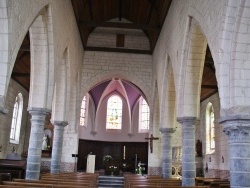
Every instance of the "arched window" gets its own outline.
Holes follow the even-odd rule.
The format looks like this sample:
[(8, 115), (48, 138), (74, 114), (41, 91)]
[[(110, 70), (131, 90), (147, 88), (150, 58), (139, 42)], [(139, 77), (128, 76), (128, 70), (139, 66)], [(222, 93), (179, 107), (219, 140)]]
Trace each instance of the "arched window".
[(81, 105), (80, 118), (80, 126), (86, 126), (87, 124), (87, 113), (89, 97), (87, 93), (83, 98), (82, 101)]
[(106, 129), (121, 129), (122, 121), (122, 100), (118, 95), (114, 95), (110, 97), (107, 102), (107, 108), (106, 125)]
[(23, 98), (21, 93), (19, 93), (16, 97), (14, 105), (12, 119), (10, 135), (10, 143), (18, 144), (19, 142), (20, 135), (21, 123), (22, 118), (23, 104)]
[(139, 101), (139, 132), (148, 132), (149, 128), (149, 120), (150, 110), (148, 105), (146, 101), (142, 96)]
[(215, 129), (214, 118), (215, 120), (214, 115), (214, 110), (213, 106), (211, 102), (209, 102), (206, 109), (206, 153), (210, 153), (214, 151), (215, 147)]

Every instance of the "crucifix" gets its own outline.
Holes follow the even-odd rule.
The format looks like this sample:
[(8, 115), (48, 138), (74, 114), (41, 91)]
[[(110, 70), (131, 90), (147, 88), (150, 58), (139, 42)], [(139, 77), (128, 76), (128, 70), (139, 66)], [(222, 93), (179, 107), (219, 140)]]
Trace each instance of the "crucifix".
[(154, 137), (152, 133), (151, 136), (148, 138), (146, 138), (144, 139), (149, 140), (150, 144), (150, 152), (153, 153), (153, 140), (158, 140), (159, 138), (158, 137)]

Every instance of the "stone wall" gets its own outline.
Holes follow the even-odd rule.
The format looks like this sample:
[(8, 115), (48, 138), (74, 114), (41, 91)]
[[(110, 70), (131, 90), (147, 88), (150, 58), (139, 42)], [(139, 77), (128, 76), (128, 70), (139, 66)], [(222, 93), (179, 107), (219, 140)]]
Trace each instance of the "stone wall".
[[(219, 97), (218, 93), (214, 95), (205, 100), (201, 103), (200, 112), (200, 123), (196, 128), (196, 141), (198, 139), (202, 141), (202, 152), (203, 156), (202, 159), (202, 163), (204, 175), (206, 177), (222, 177), (229, 176), (229, 151), (228, 140), (227, 136), (223, 131), (222, 127), (218, 122), (218, 120), (220, 116), (220, 106)], [(205, 117), (207, 104), (210, 102), (213, 104), (215, 116), (215, 151), (212, 153), (206, 153), (206, 147), (208, 147), (208, 144), (206, 138), (206, 119)], [(206, 163), (209, 171), (205, 171), (206, 167)]]
[[(26, 138), (29, 138), (29, 132), (26, 132), (26, 126), (29, 121), (29, 116), (27, 111), (28, 101), (28, 91), (23, 88), (23, 87), (13, 80), (11, 78), (10, 83), (8, 89), (8, 94), (6, 97), (6, 108), (8, 109), (8, 113), (5, 115), (0, 115), (0, 123), (1, 121), (0, 128), (0, 147), (2, 148), (0, 152), (0, 158), (6, 158), (7, 154), (12, 152), (14, 146), (16, 150), (19, 155), (22, 155), (23, 151), (25, 151), (25, 144)], [(12, 120), (13, 110), (14, 105), (16, 96), (20, 92), (21, 92), (23, 97), (23, 110), (21, 126), (19, 144), (11, 144), (10, 141), (10, 133)]]

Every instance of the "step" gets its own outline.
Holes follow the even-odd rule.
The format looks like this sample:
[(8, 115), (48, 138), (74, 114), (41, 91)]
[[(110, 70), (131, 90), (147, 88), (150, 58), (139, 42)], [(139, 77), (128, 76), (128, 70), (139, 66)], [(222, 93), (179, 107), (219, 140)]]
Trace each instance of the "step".
[(103, 188), (101, 187), (110, 188), (120, 188), (124, 187), (124, 177), (118, 176), (99, 176), (99, 179), (98, 188)]

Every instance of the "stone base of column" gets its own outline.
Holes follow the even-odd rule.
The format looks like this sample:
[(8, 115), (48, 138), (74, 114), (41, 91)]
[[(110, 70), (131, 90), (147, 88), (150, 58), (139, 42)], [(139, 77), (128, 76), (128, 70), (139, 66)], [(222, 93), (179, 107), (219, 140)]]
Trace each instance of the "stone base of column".
[(61, 165), (60, 172), (74, 172), (75, 168), (75, 163), (67, 162), (61, 162)]
[(161, 176), (162, 174), (162, 167), (150, 167), (149, 165), (148, 170), (148, 175), (154, 175)]

